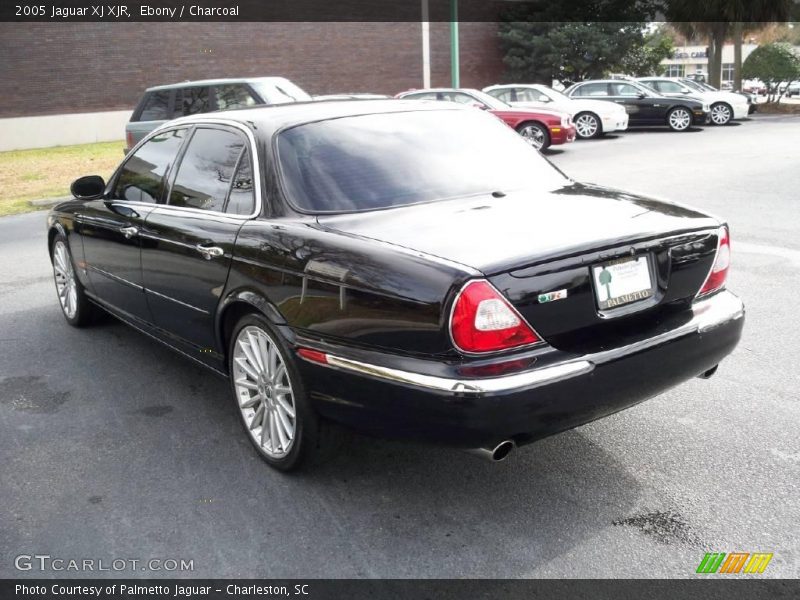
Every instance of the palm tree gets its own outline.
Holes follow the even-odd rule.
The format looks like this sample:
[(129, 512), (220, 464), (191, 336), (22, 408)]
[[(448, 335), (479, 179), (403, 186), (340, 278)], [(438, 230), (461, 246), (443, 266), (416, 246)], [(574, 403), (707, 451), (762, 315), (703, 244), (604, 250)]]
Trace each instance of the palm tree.
[[(689, 37), (706, 37), (708, 41), (708, 68), (710, 85), (720, 87), (722, 64), (722, 48), (731, 31), (734, 39), (734, 69), (737, 89), (741, 89), (742, 38), (745, 30), (759, 29), (769, 21), (780, 21), (788, 19), (792, 6), (792, 0), (705, 0), (701, 2), (694, 0), (668, 0), (666, 15), (676, 29)], [(721, 18), (726, 20), (720, 21), (710, 21)]]

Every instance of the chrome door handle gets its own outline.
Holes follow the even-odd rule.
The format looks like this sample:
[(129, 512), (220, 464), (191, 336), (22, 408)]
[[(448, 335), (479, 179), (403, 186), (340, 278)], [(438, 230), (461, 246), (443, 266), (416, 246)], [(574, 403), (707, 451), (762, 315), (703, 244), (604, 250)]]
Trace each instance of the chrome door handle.
[(215, 246), (205, 246), (199, 243), (196, 247), (197, 251), (201, 253), (206, 260), (209, 260), (213, 257), (221, 257), (224, 253), (223, 249)]
[(138, 227), (132, 226), (128, 226), (126, 227), (122, 227), (119, 231), (123, 234), (126, 239), (130, 239), (139, 233)]

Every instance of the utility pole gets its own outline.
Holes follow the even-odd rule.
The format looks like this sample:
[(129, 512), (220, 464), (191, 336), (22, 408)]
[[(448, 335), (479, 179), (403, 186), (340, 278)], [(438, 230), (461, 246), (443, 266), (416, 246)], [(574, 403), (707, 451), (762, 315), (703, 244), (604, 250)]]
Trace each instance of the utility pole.
[(429, 0), (421, 0), (422, 24), (422, 55), (423, 77), (423, 88), (431, 88), (430, 54), (430, 34), (429, 11)]
[(451, 20), (450, 24), (451, 42), (450, 46), (451, 56), (451, 77), (452, 87), (456, 88), (460, 87), (459, 41), (458, 6), (458, 0), (450, 0), (450, 12)]

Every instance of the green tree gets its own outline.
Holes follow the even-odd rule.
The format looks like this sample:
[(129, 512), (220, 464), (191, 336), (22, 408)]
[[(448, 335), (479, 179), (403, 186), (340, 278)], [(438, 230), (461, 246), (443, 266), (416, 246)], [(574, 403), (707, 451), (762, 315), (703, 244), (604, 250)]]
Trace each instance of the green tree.
[(783, 82), (790, 82), (800, 79), (800, 59), (788, 44), (778, 43), (761, 45), (753, 51), (744, 62), (742, 68), (742, 77), (749, 79), (759, 79), (768, 85), (768, 102), (779, 101), (782, 95), (778, 89), (778, 83)]
[(644, 44), (631, 49), (621, 62), (621, 71), (629, 75), (640, 76), (662, 75), (665, 68), (660, 64), (663, 60), (672, 56), (674, 51), (674, 40), (667, 30), (662, 27), (645, 35)]
[[(659, 0), (641, 0), (633, 4), (628, 0), (574, 0), (554, 2), (550, 0), (530, 0), (523, 3), (509, 3), (502, 13), (498, 33), (506, 67), (506, 79), (550, 84), (553, 78), (567, 83), (589, 78), (602, 77), (610, 72), (622, 70), (624, 58), (639, 51), (646, 42), (646, 25), (655, 13)], [(580, 16), (581, 21), (575, 21), (576, 16)]]

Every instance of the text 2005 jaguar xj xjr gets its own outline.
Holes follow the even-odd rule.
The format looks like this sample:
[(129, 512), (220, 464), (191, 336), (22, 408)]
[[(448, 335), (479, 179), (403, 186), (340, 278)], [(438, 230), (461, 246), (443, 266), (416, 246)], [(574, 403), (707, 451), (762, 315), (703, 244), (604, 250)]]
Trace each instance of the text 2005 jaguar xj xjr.
[(743, 303), (724, 287), (731, 253), (727, 225), (696, 210), (570, 180), (495, 116), (456, 105), (387, 100), (297, 104), (195, 116), (167, 123), (134, 147), (108, 183), (93, 175), (73, 183), (74, 200), (56, 206), (48, 218), (48, 240), (60, 305), (69, 324), (84, 325), (98, 307), (227, 377), (247, 435), (265, 461), (288, 470), (317, 448), (319, 425), (327, 419), (381, 435), (425, 439), (481, 451), (498, 461), (514, 447), (619, 411), (693, 377), (710, 374), (739, 341), (744, 319)]

